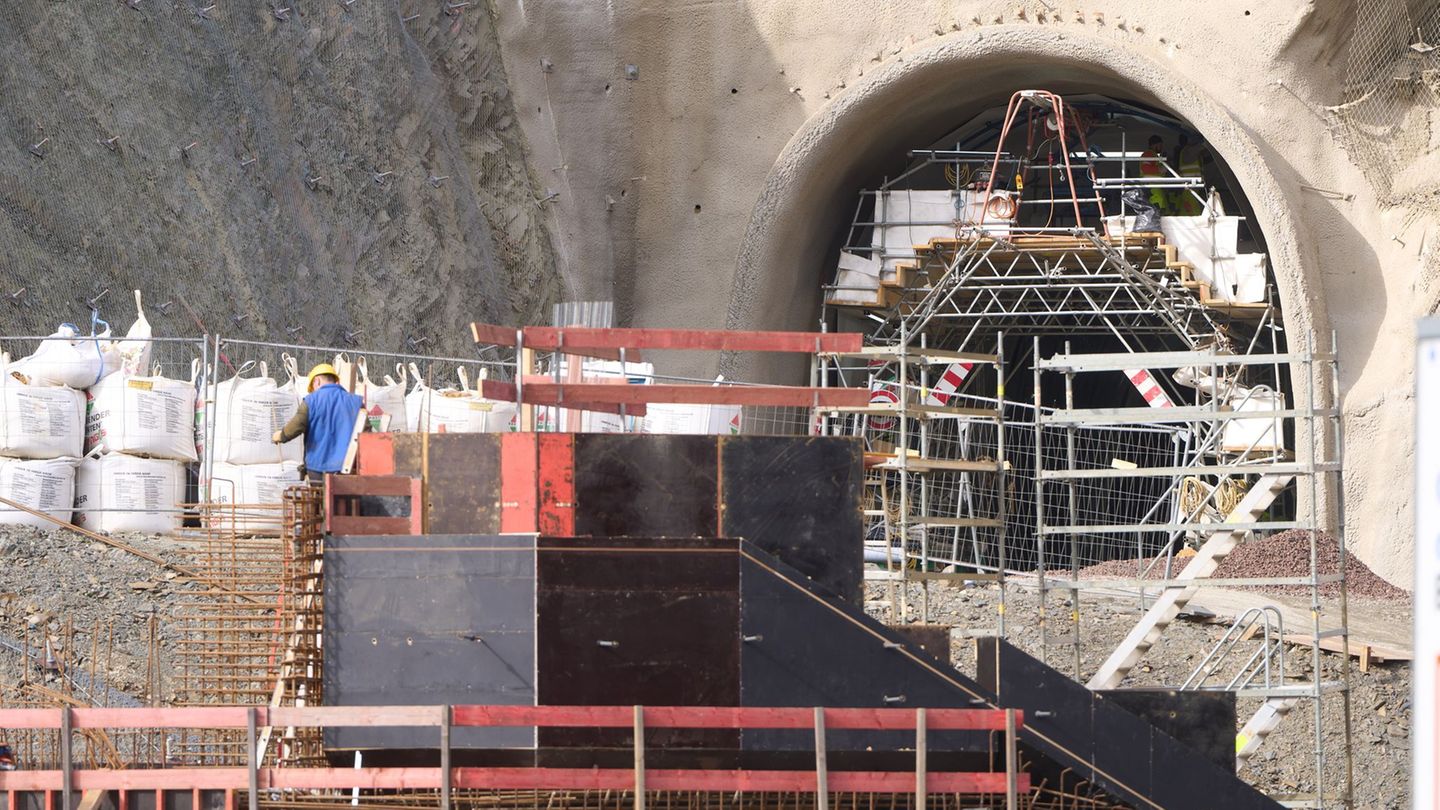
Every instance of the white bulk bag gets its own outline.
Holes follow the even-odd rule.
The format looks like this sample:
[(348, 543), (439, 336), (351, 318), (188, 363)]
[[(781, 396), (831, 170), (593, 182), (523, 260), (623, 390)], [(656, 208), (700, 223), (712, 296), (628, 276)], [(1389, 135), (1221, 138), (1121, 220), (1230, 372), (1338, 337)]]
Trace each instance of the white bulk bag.
[(123, 371), (104, 378), (87, 392), (88, 408), (86, 423), (85, 451), (113, 452), (184, 461), (197, 461), (195, 428), (196, 392), (194, 381), (173, 380), (161, 376), (157, 370), (152, 376), (131, 376)]
[(245, 464), (214, 463), (209, 484), (209, 501), (216, 506), (210, 513), (212, 523), (240, 531), (256, 532), (277, 531), (281, 528), (281, 515), (276, 509), (246, 509), (250, 507), (282, 504), (285, 489), (301, 483), (300, 463), (287, 460), (279, 463)]
[[(35, 460), (0, 458), (0, 497), (48, 514), (59, 520), (70, 521), (75, 492), (75, 469), (78, 459), (70, 458)], [(0, 504), (0, 525), (24, 525), (53, 529), (56, 525), (43, 519)]]
[(14, 367), (23, 373), (31, 384), (39, 386), (66, 386), (77, 389), (84, 389), (97, 382), (107, 372), (107, 358), (113, 366), (118, 366), (119, 359), (109, 338), (108, 329), (100, 335), (80, 336), (78, 328), (71, 324), (62, 324), (56, 332), (41, 342), (35, 353), (17, 362)]
[(43, 459), (80, 456), (83, 450), (85, 401), (85, 394), (70, 387), (44, 387), (23, 384), (4, 367), (0, 366), (0, 427), (0, 456)]
[(396, 364), (396, 371), (399, 376), (399, 381), (388, 375), (384, 376), (384, 385), (374, 383), (369, 377), (366, 360), (362, 356), (356, 363), (360, 385), (364, 392), (365, 405), (371, 422), (367, 429), (373, 432), (379, 431), (379, 417), (386, 415), (390, 416), (387, 432), (402, 432), (408, 430), (405, 386), (409, 380), (402, 364)]
[(75, 478), (75, 524), (95, 531), (110, 532), (128, 531), (170, 535), (180, 528), (182, 515), (177, 511), (185, 498), (186, 472), (184, 464), (176, 460), (143, 458), (116, 453), (92, 454), (80, 462)]
[(233, 378), (215, 385), (213, 455), (215, 462), (235, 464), (261, 464), (303, 460), (303, 441), (300, 437), (278, 446), (271, 443), (273, 433), (281, 429), (298, 408), (299, 399), (289, 386), (282, 387), (269, 377), (266, 363), (259, 364), (260, 376), (251, 378), (241, 376), (254, 365), (247, 362)]
[[(486, 399), (480, 393), (470, 389), (466, 372), (462, 367), (458, 372), (462, 388), (441, 390), (425, 389), (419, 400), (418, 429), (423, 432), (468, 433), (510, 431), (517, 407), (512, 402)], [(482, 369), (481, 382), (486, 377)], [(407, 399), (407, 409), (411, 402)]]
[[(1271, 416), (1264, 418), (1243, 418), (1231, 419), (1226, 422), (1222, 436), (1222, 449), (1227, 452), (1239, 453), (1252, 452), (1269, 453), (1284, 449), (1283, 431), (1287, 419)], [(1284, 395), (1276, 392), (1266, 386), (1256, 386), (1250, 389), (1238, 388), (1230, 399), (1230, 406), (1233, 411), (1261, 414), (1286, 408)]]

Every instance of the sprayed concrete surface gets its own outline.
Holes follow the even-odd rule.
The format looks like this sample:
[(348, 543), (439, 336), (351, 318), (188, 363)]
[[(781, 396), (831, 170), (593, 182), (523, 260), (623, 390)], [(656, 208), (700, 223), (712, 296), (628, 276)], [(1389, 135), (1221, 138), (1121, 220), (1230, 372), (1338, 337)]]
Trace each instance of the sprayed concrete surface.
[[(1238, 178), (1266, 235), (1293, 347), (1328, 346), (1330, 329), (1339, 335), (1346, 432), (1345, 506), (1350, 540), (1358, 555), (1389, 580), (1410, 586), (1413, 321), (1436, 308), (1436, 199), (1422, 194), (1385, 206), (1328, 129), (1323, 107), (1339, 102), (1354, 11), (1348, 4), (1230, 0), (1192, 4), (1167, 0), (854, 2), (491, 0), (519, 117), (543, 184), (555, 188), (559, 260), (572, 298), (615, 298), (624, 324), (748, 328), (814, 328), (821, 282), (858, 189), (899, 165), (900, 157), (1025, 87), (1109, 93), (1168, 108), (1200, 129)], [(748, 376), (785, 374), (735, 357), (721, 370), (710, 360), (676, 359), (674, 369)]]

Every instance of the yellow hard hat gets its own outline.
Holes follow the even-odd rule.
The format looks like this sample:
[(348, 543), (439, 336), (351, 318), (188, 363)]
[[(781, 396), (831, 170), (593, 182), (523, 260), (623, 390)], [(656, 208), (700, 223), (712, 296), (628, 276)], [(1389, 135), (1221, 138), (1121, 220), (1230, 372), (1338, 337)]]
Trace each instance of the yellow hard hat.
[(314, 366), (307, 375), (307, 383), (306, 387), (307, 391), (313, 390), (314, 379), (317, 375), (324, 374), (328, 374), (338, 378), (338, 373), (334, 366), (328, 363), (321, 363)]

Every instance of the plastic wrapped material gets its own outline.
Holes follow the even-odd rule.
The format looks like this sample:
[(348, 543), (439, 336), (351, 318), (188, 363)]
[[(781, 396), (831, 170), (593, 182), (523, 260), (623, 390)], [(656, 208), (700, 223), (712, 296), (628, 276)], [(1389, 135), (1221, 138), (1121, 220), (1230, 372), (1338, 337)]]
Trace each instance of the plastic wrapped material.
[(81, 461), (75, 477), (75, 524), (94, 531), (109, 532), (131, 531), (159, 534), (173, 534), (181, 526), (181, 515), (177, 510), (184, 499), (186, 476), (185, 464), (172, 460), (143, 458), (116, 453), (100, 455), (93, 454)]
[(1287, 419), (1264, 416), (1265, 412), (1271, 412), (1285, 409), (1285, 396), (1265, 386), (1256, 386), (1250, 389), (1237, 388), (1230, 398), (1231, 409), (1238, 412), (1257, 413), (1257, 418), (1232, 419), (1227, 421), (1222, 436), (1222, 450), (1233, 453), (1272, 453), (1284, 449), (1283, 430)]
[(99, 381), (108, 371), (119, 367), (120, 361), (107, 332), (98, 335), (80, 336), (78, 328), (71, 324), (62, 324), (56, 332), (41, 342), (35, 353), (15, 363), (11, 368), (22, 373), (30, 384), (38, 386), (64, 386), (82, 390)]
[(242, 377), (249, 367), (243, 365), (236, 376), (215, 386), (213, 452), (215, 462), (235, 464), (260, 464), (290, 461), (298, 463), (303, 460), (303, 437), (278, 445), (271, 443), (273, 433), (281, 429), (298, 408), (299, 400), (290, 384), (283, 387), (267, 376), (268, 368), (262, 362), (259, 377)]
[(0, 456), (39, 459), (80, 456), (83, 451), (84, 432), (85, 394), (70, 387), (43, 387), (24, 384), (4, 368), (0, 368), (0, 418)]
[(162, 376), (132, 376), (123, 372), (105, 377), (89, 390), (84, 451), (112, 452), (194, 462), (197, 458), (195, 426), (196, 392), (194, 381), (171, 380)]
[(1161, 232), (1161, 219), (1159, 209), (1149, 201), (1147, 194), (1142, 188), (1130, 188), (1123, 193), (1122, 198), (1125, 207), (1136, 215), (1134, 224), (1131, 229), (1136, 232)]
[[(0, 458), (0, 497), (47, 514), (59, 520), (70, 522), (75, 493), (75, 474), (78, 458), (43, 459), (39, 460)], [(54, 524), (39, 517), (0, 504), (0, 525), (27, 525), (47, 529), (57, 528)]]

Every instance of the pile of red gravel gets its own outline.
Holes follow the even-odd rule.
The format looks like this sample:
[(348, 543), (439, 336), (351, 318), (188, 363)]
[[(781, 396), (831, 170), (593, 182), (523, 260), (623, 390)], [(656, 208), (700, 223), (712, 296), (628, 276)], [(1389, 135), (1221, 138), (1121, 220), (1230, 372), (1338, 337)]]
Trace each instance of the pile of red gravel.
[[(1218, 578), (1284, 577), (1304, 577), (1310, 574), (1310, 532), (1303, 530), (1290, 530), (1262, 539), (1253, 539), (1243, 543), (1222, 562), (1212, 576)], [(1347, 591), (1351, 597), (1382, 600), (1402, 600), (1410, 598), (1408, 592), (1391, 584), (1378, 576), (1362, 562), (1347, 551), (1345, 557)], [(1328, 533), (1320, 532), (1317, 536), (1317, 569), (1320, 574), (1338, 573), (1340, 556), (1336, 539)], [(1115, 560), (1082, 569), (1081, 577), (1136, 577), (1135, 560)], [(1284, 593), (1309, 593), (1308, 586), (1276, 586), (1266, 589)], [(1339, 594), (1340, 583), (1328, 583), (1321, 586), (1321, 594), (1334, 597)], [(1175, 558), (1173, 571), (1177, 573), (1184, 568), (1190, 558)], [(1150, 573), (1153, 578), (1159, 578), (1163, 562)]]

